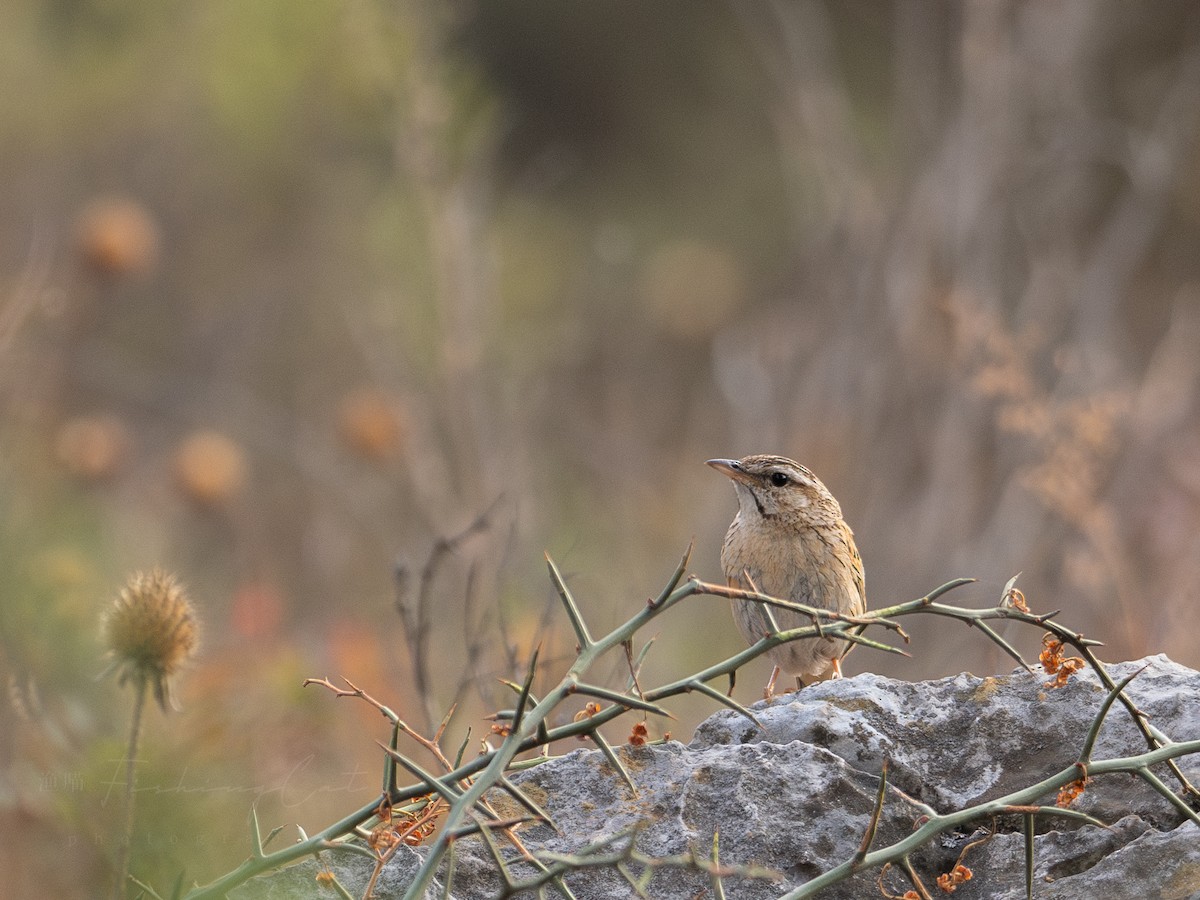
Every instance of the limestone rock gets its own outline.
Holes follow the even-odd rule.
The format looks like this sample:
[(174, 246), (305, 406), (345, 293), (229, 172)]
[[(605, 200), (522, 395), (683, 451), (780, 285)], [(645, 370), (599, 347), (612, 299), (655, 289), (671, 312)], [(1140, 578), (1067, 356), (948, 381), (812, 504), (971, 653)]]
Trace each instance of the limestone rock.
[[(531, 850), (575, 854), (588, 845), (630, 829), (638, 853), (648, 858), (711, 857), (714, 833), (719, 832), (721, 866), (770, 870), (772, 878), (725, 876), (725, 895), (742, 900), (777, 898), (852, 857), (868, 825), (885, 757), (889, 762), (888, 790), (873, 850), (909, 836), (925, 805), (944, 814), (1028, 787), (1073, 762), (1106, 693), (1093, 672), (1080, 672), (1062, 688), (1046, 688), (1047, 675), (1017, 670), (1001, 678), (963, 675), (915, 684), (868, 674), (819, 684), (753, 707), (758, 725), (730, 709), (717, 712), (699, 727), (691, 742), (617, 749), (639, 792), (634, 795), (597, 750), (577, 750), (513, 777), (552, 816), (559, 831), (543, 825), (523, 827), (520, 837)], [(1093, 779), (1072, 806), (1111, 825), (1106, 830), (1064, 818), (1039, 818), (1035, 843), (1034, 897), (1067, 900), (1089, 898), (1200, 897), (1200, 832), (1167, 801), (1134, 776), (1116, 775)], [(1156, 727), (1177, 741), (1200, 739), (1200, 674), (1159, 656), (1109, 667), (1115, 680), (1145, 666), (1127, 691)], [(955, 892), (955, 898), (1024, 898), (1024, 838), (1019, 817), (998, 820), (998, 833), (968, 850), (962, 860), (974, 875)], [(468, 838), (457, 844), (453, 891), (459, 899), (493, 897), (499, 888), (492, 859), (478, 838)], [(927, 888), (937, 895), (936, 877), (952, 868), (967, 845), (987, 837), (986, 821), (936, 839), (910, 857)], [(664, 866), (655, 870), (646, 895), (661, 900), (683, 900), (712, 895), (709, 877), (689, 867)], [(1100, 733), (1093, 760), (1144, 753), (1147, 744), (1121, 705), (1114, 705)], [(604, 900), (635, 895), (611, 866), (572, 872), (566, 880), (579, 900)], [(880, 897), (876, 869), (826, 889), (822, 898)], [(911, 886), (895, 868), (885, 875), (888, 892), (899, 896)], [(1200, 754), (1179, 760), (1192, 783), (1200, 782)], [(398, 870), (378, 897), (399, 897), (406, 877)], [(514, 874), (530, 875), (533, 867), (514, 861)], [(248, 890), (235, 898), (275, 896)], [(1162, 766), (1159, 777), (1178, 787)], [(347, 856), (351, 869), (363, 863)]]

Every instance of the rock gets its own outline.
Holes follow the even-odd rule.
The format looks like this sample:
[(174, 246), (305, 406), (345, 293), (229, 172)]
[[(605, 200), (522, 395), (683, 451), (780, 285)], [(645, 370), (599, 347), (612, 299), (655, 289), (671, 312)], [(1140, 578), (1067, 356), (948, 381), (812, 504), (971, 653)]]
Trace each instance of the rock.
[[(659, 860), (693, 854), (711, 859), (714, 832), (718, 833), (721, 866), (770, 870), (774, 877), (723, 877), (729, 898), (777, 898), (851, 858), (862, 840), (874, 806), (883, 760), (889, 759), (888, 790), (872, 850), (909, 836), (927, 806), (945, 814), (1026, 788), (1073, 763), (1106, 693), (1091, 672), (1079, 672), (1062, 688), (1046, 688), (1047, 675), (1019, 670), (998, 679), (965, 675), (914, 684), (867, 674), (817, 685), (751, 708), (759, 724), (724, 709), (702, 723), (688, 746), (677, 742), (616, 750), (639, 790), (634, 795), (597, 750), (577, 750), (513, 777), (550, 814), (558, 828), (526, 826), (519, 834), (530, 851), (577, 854), (590, 844), (631, 829), (638, 855)], [(1072, 806), (1111, 825), (1102, 829), (1063, 817), (1038, 817), (1033, 895), (1040, 898), (1200, 897), (1200, 842), (1196, 827), (1140, 779), (1122, 774), (1094, 778)], [(1024, 897), (1024, 841), (1020, 816), (998, 819), (996, 833), (987, 841), (989, 822), (975, 822), (935, 840), (910, 856), (928, 891), (940, 895), (935, 879), (961, 861), (974, 875), (956, 889), (955, 899)], [(1177, 741), (1200, 738), (1200, 674), (1160, 656), (1109, 667), (1114, 680), (1145, 667), (1127, 691), (1156, 727)], [(477, 837), (458, 841), (452, 891), (459, 898), (493, 897), (499, 889), (491, 856)], [(693, 867), (656, 866), (646, 894), (659, 900), (683, 900), (712, 895), (710, 878)], [(1099, 760), (1139, 754), (1148, 748), (1120, 704), (1111, 708), (1092, 757)], [(565, 879), (579, 900), (607, 900), (635, 893), (612, 866), (575, 871)], [(822, 898), (881, 897), (875, 868), (824, 890)], [(901, 895), (912, 886), (895, 867), (884, 878), (889, 893)], [(1179, 760), (1189, 779), (1200, 782), (1200, 754)], [(526, 878), (536, 870), (514, 860), (512, 874)], [(1178, 787), (1161, 765), (1157, 772), (1171, 787)], [(1053, 806), (1050, 794), (1038, 802)]]
[[(540, 766), (517, 783), (534, 787), (564, 836), (543, 825), (522, 835), (533, 845), (566, 853), (624, 829), (640, 827), (635, 846), (642, 855), (659, 859), (694, 852), (710, 858), (714, 831), (720, 834), (720, 861), (727, 864), (770, 867), (778, 878), (730, 880), (734, 898), (772, 898), (844, 861), (860, 839), (878, 793), (878, 778), (854, 769), (828, 750), (797, 741), (779, 745), (765, 742), (695, 748), (677, 743), (619, 750), (622, 761), (640, 790), (636, 796), (612, 773), (602, 755), (593, 751), (577, 751), (551, 766)], [(693, 870), (671, 868), (654, 875), (649, 894), (657, 898), (688, 898), (708, 894), (709, 878)], [(629, 897), (629, 884), (610, 868), (567, 879), (579, 897)], [(879, 839), (890, 842), (906, 837), (920, 811), (893, 792), (879, 828)], [(455, 885), (471, 897), (488, 896), (493, 890), (490, 873), (471, 842), (463, 842), (477, 880), (456, 879)], [(842, 896), (870, 896), (876, 876), (871, 872), (852, 881)]]
[[(1200, 831), (1189, 821), (1166, 833), (1151, 828), (1138, 816), (1127, 816), (1108, 830), (1087, 825), (1075, 831), (1051, 832), (1039, 836), (1035, 843), (1034, 897), (1038, 900), (1077, 900), (1081, 898), (1185, 900), (1200, 897)], [(982, 873), (1008, 873), (1001, 877), (977, 877), (961, 887), (954, 895), (955, 900), (1024, 900), (1024, 839), (1021, 833), (998, 834), (968, 859), (978, 876)]]
[[(889, 783), (943, 813), (1020, 790), (1072, 764), (1107, 692), (1091, 670), (1075, 674), (1064, 688), (1047, 688), (1039, 668), (1036, 676), (1019, 669), (1001, 678), (981, 678), (967, 674), (916, 684), (865, 674), (837, 682), (825, 682), (754, 708), (761, 730), (733, 711), (720, 711), (697, 728), (692, 746), (721, 745), (766, 740), (777, 745), (798, 740), (828, 749), (857, 769), (877, 775), (884, 757), (890, 758)], [(1109, 666), (1110, 675), (1117, 681), (1146, 665), (1126, 691), (1154, 725), (1176, 740), (1200, 738), (1200, 707), (1193, 700), (1200, 685), (1200, 674), (1159, 655), (1139, 661)], [(1117, 775), (1094, 783), (1071, 807), (1110, 823), (1132, 812), (1159, 828), (1173, 828), (1181, 819), (1172, 806), (1141, 780)], [(1148, 746), (1125, 709), (1117, 703), (1105, 719), (1092, 757), (1097, 760), (1144, 753)], [(1181, 761), (1194, 780), (1200, 771), (1200, 756)]]

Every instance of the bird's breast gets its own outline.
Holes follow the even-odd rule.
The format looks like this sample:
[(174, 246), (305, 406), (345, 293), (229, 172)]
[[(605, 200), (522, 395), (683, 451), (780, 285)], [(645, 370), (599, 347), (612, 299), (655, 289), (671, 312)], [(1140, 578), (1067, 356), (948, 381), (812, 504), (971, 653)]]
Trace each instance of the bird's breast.
[(835, 608), (845, 606), (847, 593), (859, 594), (854, 575), (854, 552), (840, 530), (805, 528), (783, 530), (777, 529), (748, 529), (735, 519), (726, 536), (722, 552), (722, 566), (727, 579), (748, 588), (745, 577), (747, 573), (760, 592), (808, 605)]

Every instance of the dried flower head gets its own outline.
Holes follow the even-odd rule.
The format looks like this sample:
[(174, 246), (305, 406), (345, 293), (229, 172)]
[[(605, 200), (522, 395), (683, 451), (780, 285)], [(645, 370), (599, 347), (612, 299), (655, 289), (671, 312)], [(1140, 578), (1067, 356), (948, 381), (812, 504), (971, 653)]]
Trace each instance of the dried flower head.
[(1063, 660), (1058, 669), (1054, 679), (1045, 683), (1045, 686), (1049, 688), (1059, 688), (1065, 686), (1073, 674), (1083, 668), (1085, 664), (1081, 658), (1077, 657), (1068, 657)]
[(368, 387), (356, 390), (342, 398), (338, 411), (340, 437), (351, 449), (368, 459), (378, 462), (385, 461), (397, 455), (402, 447), (405, 435), (405, 425), (397, 400), (380, 390)]
[(1050, 688), (1062, 687), (1066, 685), (1071, 675), (1084, 667), (1084, 661), (1079, 657), (1064, 657), (1064, 644), (1055, 638), (1052, 633), (1047, 632), (1042, 639), (1043, 648), (1038, 659), (1046, 673), (1055, 675), (1055, 678), (1045, 683), (1045, 687)]
[(367, 843), (370, 849), (381, 855), (385, 853), (398, 843), (400, 839), (389, 820), (377, 824), (371, 831), (367, 839)]
[(573, 722), (579, 722), (592, 717), (601, 711), (601, 704), (594, 702), (588, 702), (581, 711), (577, 712), (573, 718)]
[(1069, 807), (1075, 799), (1083, 793), (1086, 785), (1086, 779), (1079, 779), (1070, 783), (1059, 790), (1056, 799), (1056, 806), (1063, 808)]
[(80, 212), (76, 225), (78, 248), (84, 260), (97, 272), (112, 277), (144, 275), (153, 269), (159, 257), (160, 239), (159, 226), (146, 207), (135, 200), (121, 197), (109, 197), (96, 200)]
[[(602, 707), (599, 703), (589, 701), (583, 708), (573, 716), (573, 722), (580, 722), (591, 718), (599, 713)], [(582, 742), (588, 740), (588, 733), (584, 732), (576, 735), (577, 740)]]
[(316, 882), (323, 887), (328, 886), (332, 886), (336, 881), (336, 876), (332, 871), (327, 868), (322, 868), (314, 877)]
[(402, 829), (396, 830), (397, 837), (409, 846), (419, 846), (437, 830), (437, 818), (445, 811), (445, 801), (438, 799), (430, 802), (420, 815), (406, 814), (409, 824)]
[(156, 569), (148, 573), (137, 572), (132, 575), (104, 616), (103, 623), (104, 636), (112, 661), (111, 669), (119, 672), (122, 685), (127, 680), (144, 681), (153, 686), (156, 699), (165, 713), (169, 705), (177, 708), (172, 695), (172, 680), (192, 657), (198, 645), (199, 627), (192, 607), (183, 588), (171, 574)]
[(940, 875), (936, 879), (939, 889), (945, 892), (950, 893), (954, 892), (961, 884), (969, 880), (973, 877), (973, 871), (960, 863), (955, 865), (951, 872)]
[(199, 430), (189, 435), (178, 447), (174, 455), (174, 466), (178, 482), (185, 495), (194, 502), (206, 507), (218, 507), (234, 498), (244, 486), (248, 467), (245, 454), (241, 446), (225, 434), (211, 430)]
[(1030, 612), (1025, 596), (1021, 590), (1015, 586), (1015, 584), (1021, 573), (1020, 573), (1009, 580), (1002, 595), (1001, 604), (1002, 608), (1014, 609), (1022, 613), (1029, 614)]
[(72, 476), (88, 482), (100, 481), (116, 474), (129, 455), (131, 440), (128, 430), (120, 419), (112, 415), (85, 415), (68, 420), (59, 430), (56, 440), (56, 450), (58, 457)]

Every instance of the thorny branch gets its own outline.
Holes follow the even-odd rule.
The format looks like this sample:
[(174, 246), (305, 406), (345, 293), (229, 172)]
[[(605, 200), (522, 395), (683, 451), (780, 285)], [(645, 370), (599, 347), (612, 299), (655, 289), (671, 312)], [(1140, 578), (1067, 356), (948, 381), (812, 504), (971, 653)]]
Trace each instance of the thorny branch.
[[(1083, 772), (1089, 779), (1122, 771), (1142, 778), (1187, 817), (1200, 824), (1200, 816), (1152, 773), (1151, 766), (1167, 763), (1190, 803), (1196, 803), (1197, 792), (1174, 764), (1181, 756), (1200, 752), (1200, 741), (1174, 742), (1151, 724), (1124, 691), (1131, 678), (1116, 684), (1091, 650), (1099, 643), (1054, 622), (1056, 614), (1035, 615), (1007, 600), (995, 608), (971, 609), (938, 602), (946, 593), (971, 582), (970, 578), (951, 581), (922, 598), (852, 616), (684, 577), (690, 548), (662, 592), (611, 633), (597, 638), (590, 633), (580, 606), (552, 563), (548, 567), (581, 648), (574, 661), (551, 691), (539, 698), (528, 690), (537, 664), (536, 654), (522, 683), (507, 682), (517, 695), (518, 708), (497, 713), (494, 719), (508, 723), (501, 744), (464, 763), (461, 748), (453, 763), (440, 746), (447, 716), (431, 740), (411, 729), (387, 707), (350, 682), (342, 689), (326, 679), (308, 679), (340, 696), (356, 697), (371, 704), (393, 723), (393, 745), (385, 747), (384, 790), (377, 799), (316, 834), (268, 855), (260, 850), (229, 874), (186, 895), (191, 900), (220, 897), (234, 886), (267, 871), (326, 850), (364, 851), (355, 840), (383, 820), (385, 810), (419, 808), (435, 801), (446, 808), (444, 820), (404, 898), (423, 898), (437, 871), (449, 860), (454, 842), (469, 834), (479, 834), (491, 850), (508, 894), (553, 883), (567, 897), (573, 896), (561, 879), (579, 868), (610, 864), (641, 891), (657, 867), (683, 865), (708, 873), (718, 885), (722, 876), (763, 877), (765, 872), (721, 865), (698, 858), (649, 861), (635, 852), (633, 836), (622, 846), (617, 837), (569, 855), (529, 852), (513, 830), (518, 824), (550, 817), (509, 778), (509, 772), (545, 761), (548, 747), (567, 738), (588, 737), (602, 750), (614, 769), (636, 794), (636, 785), (599, 729), (624, 713), (670, 715), (660, 702), (696, 690), (754, 720), (751, 712), (707, 683), (733, 674), (742, 666), (780, 644), (821, 634), (846, 639), (893, 653), (902, 650), (861, 635), (870, 626), (908, 639), (897, 620), (910, 615), (940, 615), (977, 629), (1031, 673), (1033, 668), (988, 624), (1002, 619), (1036, 627), (1076, 650), (1110, 690), (1075, 764), (1035, 784), (992, 801), (942, 815), (929, 808), (924, 823), (903, 841), (871, 851), (875, 828), (869, 828), (853, 858), (784, 896), (788, 900), (807, 897), (864, 869), (899, 863), (922, 891), (908, 856), (944, 832), (975, 820), (1001, 815), (1056, 816), (1095, 821), (1072, 810), (1037, 805), (1039, 799), (1079, 781)], [(609, 651), (619, 651), (629, 663), (633, 636), (649, 623), (691, 597), (713, 595), (789, 609), (808, 616), (813, 624), (767, 635), (749, 648), (687, 677), (649, 689), (631, 678), (625, 693), (587, 682), (586, 673)], [(1149, 749), (1138, 756), (1092, 761), (1093, 734), (1118, 700), (1129, 713), (1145, 738)], [(580, 692), (609, 702), (593, 704), (590, 715), (550, 728), (548, 720), (567, 698)], [(443, 774), (430, 774), (394, 746), (400, 733), (412, 738), (435, 756)], [(531, 815), (503, 820), (487, 801), (488, 792), (498, 788), (510, 794)], [(520, 880), (508, 868), (519, 861), (534, 866), (537, 874)], [(508, 860), (495, 842), (496, 831), (516, 849), (516, 857)], [(418, 779), (403, 787), (396, 781), (397, 763)], [(537, 750), (539, 757), (518, 761), (517, 756)], [(636, 862), (643, 873), (635, 878), (629, 864)], [(885, 791), (881, 787), (877, 818)]]

